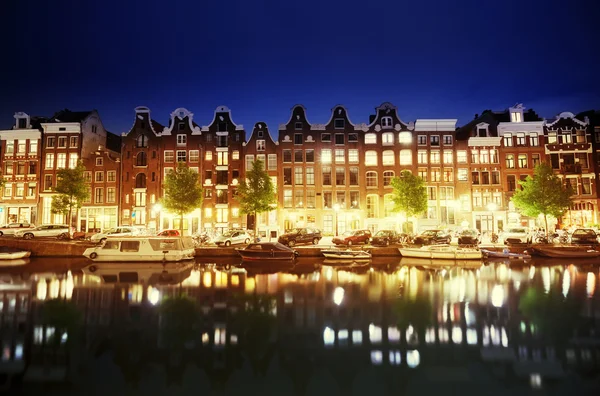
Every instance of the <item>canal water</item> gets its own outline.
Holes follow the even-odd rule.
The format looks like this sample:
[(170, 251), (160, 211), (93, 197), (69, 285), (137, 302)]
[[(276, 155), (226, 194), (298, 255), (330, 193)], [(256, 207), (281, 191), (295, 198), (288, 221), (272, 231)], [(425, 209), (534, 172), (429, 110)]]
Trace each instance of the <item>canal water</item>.
[(23, 266), (0, 267), (0, 294), (1, 334), (0, 389), (12, 394), (87, 395), (243, 395), (504, 395), (539, 394), (600, 395), (600, 306), (599, 263), (595, 261), (511, 261), (450, 263), (390, 258), (350, 263), (301, 258), (295, 265), (278, 264), (241, 266), (238, 260), (207, 261), (184, 265), (140, 264), (94, 264), (78, 259), (65, 260), (33, 259)]

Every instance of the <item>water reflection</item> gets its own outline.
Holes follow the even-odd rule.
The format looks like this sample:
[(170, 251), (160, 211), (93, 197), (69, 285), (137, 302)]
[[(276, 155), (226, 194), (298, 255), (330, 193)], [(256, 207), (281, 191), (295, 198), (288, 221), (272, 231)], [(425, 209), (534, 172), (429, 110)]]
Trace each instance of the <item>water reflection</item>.
[(2, 315), (0, 385), (14, 389), (38, 391), (34, 384), (53, 382), (72, 385), (60, 392), (76, 394), (92, 386), (104, 393), (150, 389), (161, 394), (185, 389), (196, 392), (300, 394), (385, 394), (414, 393), (449, 385), (469, 387), (484, 395), (491, 385), (508, 394), (517, 388), (544, 387), (549, 382), (572, 393), (575, 385), (584, 394), (600, 373), (600, 307), (596, 291), (599, 272), (597, 263), (534, 262), (530, 263), (493, 262), (489, 264), (471, 263), (465, 268), (444, 263), (380, 258), (369, 263), (336, 263), (307, 260), (280, 269), (273, 265), (242, 267), (225, 260), (193, 264), (94, 264), (79, 260), (65, 262), (32, 260), (27, 266), (0, 269), (0, 311)]

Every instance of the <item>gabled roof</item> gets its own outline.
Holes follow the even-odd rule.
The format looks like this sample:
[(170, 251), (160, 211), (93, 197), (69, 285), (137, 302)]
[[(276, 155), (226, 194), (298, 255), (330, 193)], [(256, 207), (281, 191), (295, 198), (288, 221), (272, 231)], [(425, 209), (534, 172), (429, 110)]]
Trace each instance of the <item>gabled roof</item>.
[(77, 122), (81, 122), (91, 114), (94, 110), (84, 111), (72, 111), (68, 109), (64, 109), (57, 112), (52, 116), (45, 121), (48, 123), (64, 123)]
[(121, 137), (112, 133), (107, 131), (106, 148), (113, 151), (120, 153), (121, 151)]

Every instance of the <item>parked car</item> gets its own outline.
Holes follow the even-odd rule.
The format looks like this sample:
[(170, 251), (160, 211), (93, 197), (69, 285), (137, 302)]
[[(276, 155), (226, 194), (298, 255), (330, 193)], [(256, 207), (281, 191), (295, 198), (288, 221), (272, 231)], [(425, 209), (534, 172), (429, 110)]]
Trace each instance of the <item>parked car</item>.
[(138, 228), (130, 226), (122, 226), (114, 228), (95, 234), (90, 237), (91, 242), (98, 243), (103, 243), (107, 238), (112, 237), (117, 237), (139, 235), (140, 233)]
[(229, 246), (235, 244), (247, 244), (251, 242), (251, 237), (246, 231), (242, 230), (232, 230), (226, 232), (223, 234), (218, 236), (214, 239), (214, 243), (218, 246)]
[(598, 235), (593, 229), (585, 228), (579, 228), (574, 230), (571, 236), (571, 244), (598, 244)]
[(462, 231), (461, 231), (458, 236), (458, 244), (461, 245), (478, 245), (481, 241), (481, 236), (478, 230), (474, 229), (466, 229)]
[(278, 242), (285, 245), (292, 247), (297, 244), (306, 244), (311, 243), (315, 245), (318, 244), (322, 237), (321, 231), (319, 229), (307, 227), (308, 228), (297, 228), (290, 231), (282, 235), (278, 238)]
[(44, 225), (33, 228), (21, 229), (15, 232), (14, 236), (18, 238), (31, 239), (35, 237), (56, 237), (60, 239), (67, 239), (69, 236), (69, 227), (66, 225), (61, 225), (52, 224), (48, 225)]
[(531, 241), (531, 236), (528, 229), (525, 227), (510, 227), (501, 233), (500, 238), (504, 244), (513, 243), (527, 243)]
[(389, 246), (390, 244), (399, 243), (400, 241), (401, 235), (396, 232), (397, 231), (391, 230), (379, 230), (373, 237), (371, 241), (371, 245), (380, 245)]
[(21, 229), (26, 229), (35, 228), (35, 226), (27, 223), (10, 223), (0, 227), (0, 236), (5, 235), (14, 235), (16, 231), (23, 230)]
[(168, 230), (164, 230), (157, 233), (156, 236), (171, 237), (180, 236), (180, 231), (175, 229), (166, 229)]
[(337, 245), (346, 245), (350, 246), (354, 244), (362, 243), (367, 244), (369, 243), (372, 236), (370, 230), (354, 230), (352, 231), (345, 231), (342, 235), (334, 237), (332, 240), (333, 243)]
[(413, 243), (422, 245), (443, 244), (450, 244), (452, 238), (450, 234), (446, 231), (442, 230), (426, 230), (414, 238)]

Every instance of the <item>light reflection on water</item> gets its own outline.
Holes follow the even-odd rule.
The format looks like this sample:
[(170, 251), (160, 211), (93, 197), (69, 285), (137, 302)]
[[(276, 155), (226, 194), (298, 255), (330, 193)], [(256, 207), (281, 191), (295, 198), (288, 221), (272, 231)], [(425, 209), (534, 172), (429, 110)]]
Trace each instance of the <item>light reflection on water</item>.
[[(366, 384), (372, 369), (382, 370), (372, 379), (411, 382), (416, 386), (433, 372), (482, 382), (468, 374), (474, 364), (493, 373), (482, 387), (514, 381), (515, 386), (543, 386), (545, 380), (564, 379), (575, 373), (600, 373), (600, 303), (596, 292), (599, 272), (597, 263), (524, 262), (462, 263), (463, 267), (427, 260), (376, 259), (369, 263), (325, 265), (320, 261), (300, 259), (295, 266), (286, 265), (280, 273), (276, 265), (239, 266), (225, 260), (190, 265), (132, 264), (96, 264), (93, 270), (84, 261), (58, 262), (35, 260), (21, 268), (0, 268), (0, 312), (14, 322), (18, 332), (2, 334), (2, 362), (12, 362), (11, 376), (25, 378), (24, 384), (58, 373), (80, 387), (92, 376), (73, 376), (64, 366), (78, 361), (80, 371), (88, 374), (95, 365), (108, 364), (118, 374), (114, 386), (144, 382), (141, 365), (159, 366), (167, 377), (162, 385), (166, 391), (174, 374), (178, 383), (182, 374), (170, 373), (173, 363), (183, 371), (190, 363), (205, 371), (210, 388), (231, 386), (231, 377), (243, 376), (248, 381), (266, 383), (273, 371), (288, 379), (293, 389), (312, 389), (325, 373), (334, 378), (340, 392), (357, 391)], [(82, 315), (75, 337), (49, 324), (42, 313), (45, 302), (58, 298), (72, 303)], [(193, 300), (193, 312), (168, 317), (161, 309), (164, 300), (183, 295)], [(427, 373), (424, 377), (404, 374), (404, 370)], [(77, 359), (65, 359), (67, 347), (72, 350)], [(331, 368), (342, 363), (345, 375)], [(99, 357), (113, 355), (106, 363)], [(144, 364), (137, 357), (144, 355)]]

